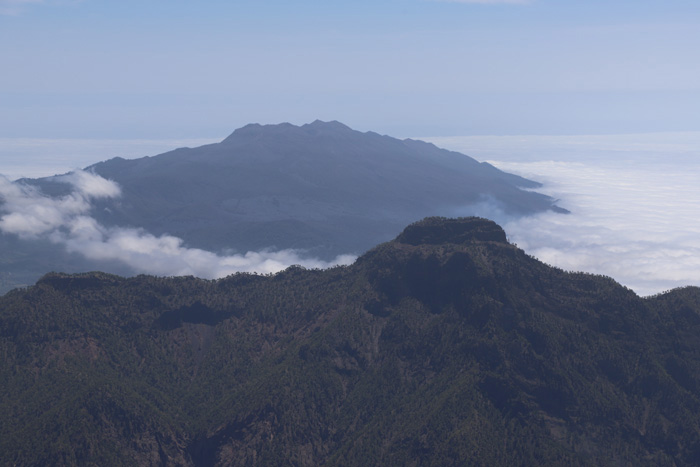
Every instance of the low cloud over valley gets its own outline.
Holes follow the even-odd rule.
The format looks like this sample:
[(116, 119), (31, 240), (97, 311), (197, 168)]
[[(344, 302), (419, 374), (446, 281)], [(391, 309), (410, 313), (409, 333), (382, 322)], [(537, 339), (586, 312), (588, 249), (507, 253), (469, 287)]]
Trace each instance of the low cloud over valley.
[(186, 247), (182, 239), (169, 235), (155, 236), (141, 229), (122, 227), (106, 227), (95, 220), (90, 214), (93, 199), (120, 197), (120, 189), (118, 185), (95, 174), (83, 171), (76, 171), (69, 174), (56, 177), (55, 180), (69, 184), (72, 189), (70, 193), (59, 197), (48, 197), (35, 188), (0, 176), (0, 196), (2, 215), (0, 219), (0, 231), (6, 234), (14, 234), (28, 241), (46, 239), (72, 253), (78, 253), (88, 259), (100, 261), (120, 261), (138, 273), (162, 275), (193, 275), (205, 278), (219, 278), (237, 272), (275, 273), (295, 264), (310, 268), (324, 268), (339, 264), (350, 264), (356, 257), (349, 255), (342, 255), (331, 261), (324, 261), (303, 257), (301, 252), (293, 250), (247, 252), (246, 254), (224, 256), (200, 249)]

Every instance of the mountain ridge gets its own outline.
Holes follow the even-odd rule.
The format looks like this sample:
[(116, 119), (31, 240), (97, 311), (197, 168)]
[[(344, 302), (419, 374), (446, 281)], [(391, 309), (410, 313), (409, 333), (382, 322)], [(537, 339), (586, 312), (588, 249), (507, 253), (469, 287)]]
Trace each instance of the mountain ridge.
[[(327, 258), (345, 253), (359, 253), (393, 237), (407, 223), (479, 202), (490, 195), (506, 211), (522, 215), (548, 209), (559, 210), (550, 198), (513, 187), (537, 188), (540, 184), (504, 172), (458, 153), (439, 149), (431, 144), (354, 131), (340, 122), (315, 122), (299, 127), (290, 124), (268, 125), (251, 124), (235, 131), (220, 143), (193, 149), (181, 149), (149, 158), (119, 164), (132, 166), (130, 177), (147, 177), (132, 189), (149, 194), (143, 198), (147, 204), (154, 193), (149, 187), (161, 183), (159, 179), (179, 180), (174, 170), (180, 170), (200, 188), (208, 184), (220, 193), (212, 204), (217, 206), (216, 216), (223, 216), (240, 226), (250, 225), (257, 230), (256, 223), (302, 222), (305, 230), (320, 232), (308, 240), (287, 229), (272, 246), (264, 235), (254, 235), (255, 243), (243, 242), (246, 235), (233, 231), (228, 236), (246, 244), (241, 247), (209, 241), (179, 227), (166, 228), (162, 225), (146, 225), (151, 213), (123, 219), (119, 223), (142, 226), (155, 234), (168, 233), (181, 237), (194, 246), (219, 251), (224, 247), (245, 251), (266, 248), (303, 248), (322, 253), (319, 243), (331, 253), (320, 256)], [(201, 195), (176, 183), (177, 188), (167, 190), (169, 199), (182, 200), (182, 207), (197, 204)], [(101, 162), (89, 168), (97, 173), (116, 181), (128, 192), (130, 183), (123, 175), (112, 172)], [(199, 174), (193, 162), (218, 165), (220, 173)], [(161, 167), (158, 175), (144, 175), (154, 163), (172, 158), (171, 168)], [(338, 225), (342, 232), (352, 227), (354, 240), (337, 237), (337, 228), (329, 229), (329, 224)], [(393, 225), (391, 236), (358, 234), (388, 229), (380, 225)], [(263, 196), (260, 192), (260, 183), (267, 183)], [(281, 238), (297, 239), (285, 244)], [(99, 220), (110, 223), (109, 217), (103, 216)], [(304, 209), (305, 203), (310, 203), (312, 209)]]
[[(331, 261), (339, 255), (356, 255), (396, 236), (407, 224), (432, 215), (458, 216), (462, 215), (525, 216), (549, 210), (564, 212), (551, 197), (531, 191), (541, 185), (461, 154), (441, 149), (432, 144), (410, 139), (401, 140), (376, 133), (355, 131), (339, 122), (314, 122), (299, 127), (291, 124), (266, 125), (252, 124), (236, 130), (221, 142), (194, 148), (180, 148), (163, 154), (131, 160), (117, 158), (91, 165), (87, 170), (119, 185), (120, 197), (91, 199), (88, 215), (105, 230), (133, 228), (156, 237), (173, 236), (182, 239), (183, 246), (223, 255), (294, 249), (303, 257)], [(29, 284), (49, 270), (83, 271), (97, 269), (130, 275), (141, 271), (121, 261), (122, 255), (107, 263), (96, 255), (86, 258), (78, 242), (73, 242), (70, 254), (47, 238), (29, 241), (1, 234), (0, 247), (6, 254), (0, 261), (0, 277), (9, 284)], [(73, 195), (69, 177), (59, 176), (21, 182), (55, 199)], [(62, 237), (62, 231), (51, 238)]]
[(30, 465), (104, 463), (177, 465), (408, 465), (536, 465), (696, 465), (700, 455), (700, 288), (690, 287), (644, 299), (609, 278), (585, 273), (570, 273), (543, 264), (504, 240), (502, 228), (488, 220), (429, 218), (409, 226), (395, 239), (373, 248), (352, 265), (319, 271), (292, 267), (275, 275), (236, 274), (219, 280), (142, 276), (126, 278), (100, 273), (46, 275), (33, 287), (8, 293), (0, 302), (0, 411), (0, 463), (17, 458)]

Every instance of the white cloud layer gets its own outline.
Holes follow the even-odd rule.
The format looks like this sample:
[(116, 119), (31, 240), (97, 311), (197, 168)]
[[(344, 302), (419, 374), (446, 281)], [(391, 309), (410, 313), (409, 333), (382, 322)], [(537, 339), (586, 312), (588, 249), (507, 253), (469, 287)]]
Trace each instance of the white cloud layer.
[(68, 226), (77, 219), (81, 219), (90, 208), (90, 200), (100, 198), (107, 198), (119, 196), (121, 190), (115, 183), (85, 172), (77, 172), (56, 177), (57, 180), (72, 184), (76, 188), (75, 192), (58, 199), (54, 199), (43, 196), (36, 188), (11, 182), (4, 177), (0, 175), (0, 197), (3, 201), (2, 210), (6, 212), (0, 219), (0, 228), (2, 232), (15, 234), (25, 238), (34, 238), (51, 233), (57, 230)]
[(564, 216), (551, 213), (505, 222), (503, 226), (511, 240), (524, 250), (547, 263), (572, 271), (584, 271), (607, 275), (645, 296), (684, 285), (700, 285), (700, 183), (700, 132), (658, 134), (593, 136), (527, 136), (432, 138), (434, 142), (481, 158), (486, 153), (491, 163), (504, 170), (544, 182), (544, 189), (538, 190), (561, 200), (558, 204), (570, 210), (572, 214)]
[(302, 258), (296, 250), (248, 252), (244, 255), (221, 256), (208, 251), (183, 246), (182, 239), (169, 235), (155, 236), (140, 229), (104, 227), (89, 215), (92, 200), (100, 198), (114, 198), (121, 194), (117, 184), (92, 173), (77, 171), (56, 178), (60, 181), (68, 183), (74, 188), (71, 194), (58, 198), (49, 198), (33, 187), (17, 183), (0, 176), (0, 210), (5, 213), (0, 217), (0, 231), (29, 239), (44, 238), (65, 247), (67, 251), (80, 254), (92, 260), (120, 261), (138, 272), (159, 275), (192, 275), (204, 278), (219, 278), (238, 272), (275, 273), (295, 264), (310, 268), (325, 268), (338, 264), (349, 264), (355, 260), (354, 256), (342, 255), (329, 262), (311, 258)]

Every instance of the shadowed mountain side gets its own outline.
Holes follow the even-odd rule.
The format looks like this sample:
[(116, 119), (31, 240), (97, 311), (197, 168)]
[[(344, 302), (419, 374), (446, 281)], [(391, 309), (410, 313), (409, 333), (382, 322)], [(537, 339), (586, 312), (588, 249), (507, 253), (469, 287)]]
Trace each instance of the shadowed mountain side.
[(274, 276), (238, 274), (216, 281), (141, 276), (128, 279), (102, 273), (47, 275), (32, 287), (0, 297), (0, 464), (53, 464), (142, 465), (626, 465), (697, 465), (700, 459), (700, 288), (688, 287), (644, 300), (608, 277), (562, 271), (543, 264), (507, 242), (500, 226), (480, 218), (444, 219), (430, 218), (407, 227), (396, 240), (375, 247), (351, 266), (320, 270), (288, 269)]
[(112, 159), (89, 168), (104, 177), (116, 181), (122, 187), (123, 197), (101, 203), (94, 212), (98, 220), (108, 225), (139, 226), (156, 235), (166, 233), (183, 238), (191, 246), (217, 251), (227, 249), (242, 252), (270, 247), (307, 249), (310, 255), (329, 259), (339, 254), (360, 253), (395, 236), (407, 224), (429, 215), (446, 215), (465, 210), (471, 204), (486, 201), (512, 215), (523, 215), (555, 208), (551, 198), (520, 188), (537, 188), (537, 183), (509, 174), (461, 154), (440, 149), (428, 143), (354, 131), (339, 122), (316, 122), (299, 127), (289, 124), (265, 125), (252, 124), (237, 130), (222, 142), (191, 149), (184, 148), (157, 156), (134, 160)]

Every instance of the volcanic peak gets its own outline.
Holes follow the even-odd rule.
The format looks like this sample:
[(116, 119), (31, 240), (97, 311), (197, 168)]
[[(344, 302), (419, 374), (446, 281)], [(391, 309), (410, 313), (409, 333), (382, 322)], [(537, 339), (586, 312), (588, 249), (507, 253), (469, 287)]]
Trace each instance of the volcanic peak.
[(489, 241), (508, 244), (505, 232), (499, 225), (492, 221), (487, 219), (476, 217), (450, 218), (440, 217), (429, 217), (410, 225), (396, 238), (395, 242), (414, 245), (428, 244), (432, 245), (447, 244), (467, 244), (476, 241)]

